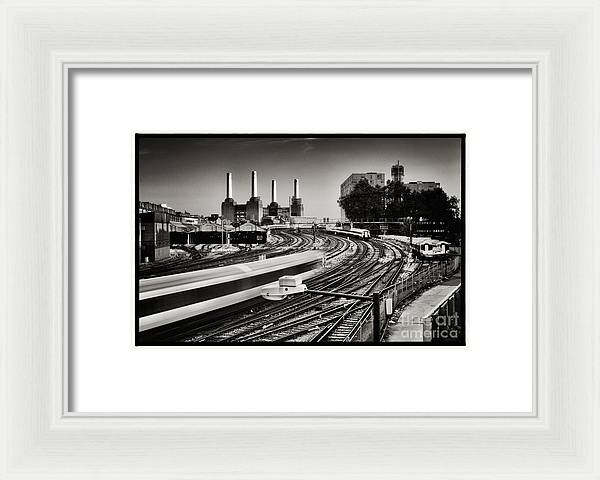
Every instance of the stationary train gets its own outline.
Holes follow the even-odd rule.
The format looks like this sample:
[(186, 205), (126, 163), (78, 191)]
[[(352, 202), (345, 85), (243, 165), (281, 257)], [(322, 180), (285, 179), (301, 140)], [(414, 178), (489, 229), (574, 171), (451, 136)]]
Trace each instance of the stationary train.
[(326, 231), (335, 235), (339, 235), (355, 237), (365, 239), (371, 238), (370, 231), (367, 229), (363, 229), (345, 226), (328, 226), (326, 227)]
[(323, 263), (323, 252), (315, 250), (311, 250), (257, 261), (139, 280), (139, 297), (137, 308), (139, 323), (138, 331), (142, 332), (205, 314), (213, 314), (218, 310), (222, 311), (244, 301), (260, 296), (261, 288), (276, 283), (281, 276), (301, 274), (305, 278), (310, 278)]
[(411, 250), (413, 254), (420, 258), (430, 260), (442, 260), (450, 256), (450, 243), (441, 240), (433, 239), (429, 237), (415, 237), (411, 238), (407, 236), (389, 235), (382, 235), (381, 239), (390, 239), (398, 241)]

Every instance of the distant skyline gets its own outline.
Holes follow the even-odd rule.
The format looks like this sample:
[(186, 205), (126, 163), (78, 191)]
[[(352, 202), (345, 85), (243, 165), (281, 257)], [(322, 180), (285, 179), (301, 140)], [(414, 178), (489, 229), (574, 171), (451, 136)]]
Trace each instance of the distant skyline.
[(177, 210), (203, 215), (219, 213), (226, 194), (226, 172), (233, 174), (233, 198), (239, 203), (245, 203), (250, 196), (252, 170), (257, 170), (258, 192), (265, 206), (271, 201), (271, 179), (277, 179), (277, 200), (280, 205), (288, 205), (288, 197), (292, 196), (293, 178), (299, 178), (305, 216), (340, 218), (340, 209), (337, 203), (340, 192), (340, 184), (352, 173), (376, 172), (385, 174), (386, 182), (391, 179), (391, 166), (399, 161), (405, 171), (404, 181), (436, 181), (447, 194), (461, 199), (461, 138), (387, 137), (228, 137), (144, 137), (139, 142), (139, 200), (165, 204)]

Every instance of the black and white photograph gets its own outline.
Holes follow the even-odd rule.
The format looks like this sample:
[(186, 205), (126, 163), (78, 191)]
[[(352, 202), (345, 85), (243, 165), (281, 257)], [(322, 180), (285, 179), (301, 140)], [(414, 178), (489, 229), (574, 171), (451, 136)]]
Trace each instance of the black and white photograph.
[(346, 345), (465, 346), (466, 340), (464, 255), (465, 249), (465, 134), (172, 134), (142, 133), (135, 136), (136, 174), (136, 283), (135, 334), (137, 346), (166, 345)]

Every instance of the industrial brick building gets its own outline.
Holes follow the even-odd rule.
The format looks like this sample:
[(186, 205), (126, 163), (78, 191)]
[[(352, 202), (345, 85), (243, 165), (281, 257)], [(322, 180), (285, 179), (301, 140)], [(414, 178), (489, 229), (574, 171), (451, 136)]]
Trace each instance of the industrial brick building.
[(267, 242), (268, 231), (258, 226), (262, 223), (288, 223), (292, 217), (304, 217), (304, 206), (299, 195), (299, 179), (293, 179), (293, 195), (289, 200), (289, 206), (280, 205), (277, 201), (277, 182), (273, 179), (271, 185), (271, 203), (264, 205), (258, 193), (257, 171), (251, 171), (251, 197), (244, 203), (237, 203), (233, 197), (232, 173), (226, 173), (226, 196), (221, 205), (221, 215), (214, 214), (207, 218), (187, 212), (180, 212), (163, 204), (144, 202), (138, 202), (139, 255), (138, 262), (152, 262), (169, 258), (171, 245), (232, 243), (241, 244), (257, 244)]
[(226, 178), (226, 196), (221, 205), (221, 217), (230, 223), (235, 223), (239, 224), (250, 221), (256, 224), (261, 224), (266, 217), (271, 223), (274, 220), (287, 222), (293, 216), (303, 216), (304, 212), (304, 207), (302, 199), (299, 195), (299, 179), (293, 179), (293, 195), (290, 199), (290, 205), (286, 206), (280, 205), (277, 200), (277, 183), (274, 178), (271, 182), (271, 202), (264, 206), (262, 200), (258, 194), (257, 181), (257, 172), (252, 170), (251, 183), (251, 196), (245, 204), (236, 202), (233, 197), (232, 190), (232, 174), (228, 172)]
[(169, 214), (164, 212), (145, 212), (139, 214), (139, 243), (140, 247), (139, 252), (139, 261), (144, 262), (152, 262), (168, 258), (170, 254), (170, 225)]

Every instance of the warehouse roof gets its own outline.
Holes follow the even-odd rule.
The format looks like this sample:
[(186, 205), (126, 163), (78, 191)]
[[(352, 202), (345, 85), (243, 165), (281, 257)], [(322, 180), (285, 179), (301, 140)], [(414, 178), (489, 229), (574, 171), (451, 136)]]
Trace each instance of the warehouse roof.
[(213, 232), (230, 231), (234, 228), (230, 225), (224, 224), (226, 225), (222, 225), (214, 223), (202, 223), (197, 227), (198, 231), (205, 232)]
[(195, 225), (186, 224), (178, 222), (170, 222), (171, 227), (171, 231), (187, 233), (195, 231), (196, 229)]
[(247, 222), (243, 224), (237, 229), (240, 231), (264, 231), (266, 230), (250, 222)]

